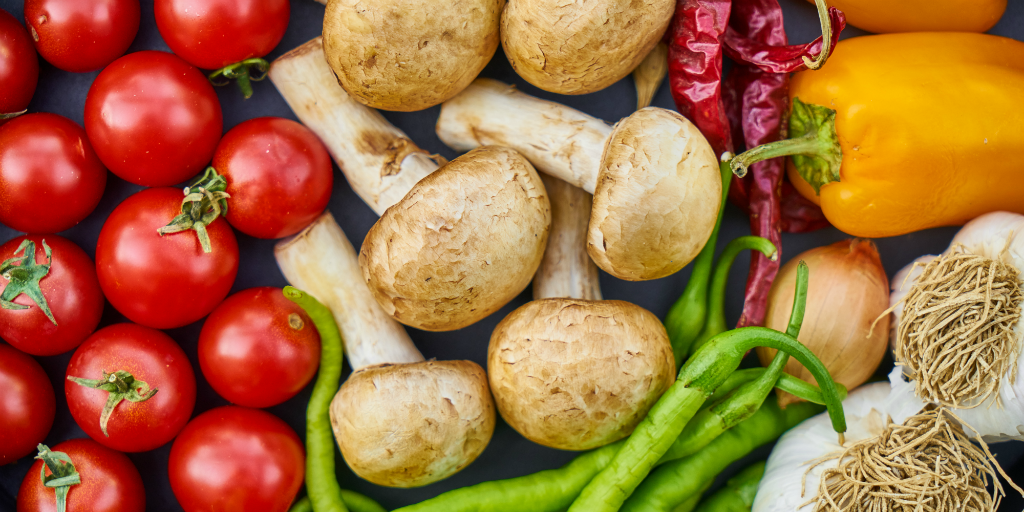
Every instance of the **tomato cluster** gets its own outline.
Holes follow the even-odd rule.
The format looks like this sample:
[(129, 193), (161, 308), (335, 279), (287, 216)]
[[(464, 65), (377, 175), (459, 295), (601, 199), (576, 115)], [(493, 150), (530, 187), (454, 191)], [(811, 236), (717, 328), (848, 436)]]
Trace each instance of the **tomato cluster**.
[[(0, 349), (0, 466), (39, 453), (18, 491), (17, 511), (51, 510), (62, 499), (69, 510), (146, 510), (141, 473), (122, 452), (146, 452), (173, 442), (168, 471), (172, 488), (184, 510), (208, 510), (214, 504), (233, 500), (237, 510), (286, 511), (302, 484), (305, 461), (302, 443), (289, 425), (262, 409), (290, 400), (312, 380), (319, 363), (319, 336), (309, 317), (276, 288), (252, 288), (229, 297), (241, 260), (235, 230), (256, 238), (274, 239), (296, 234), (327, 208), (333, 184), (331, 158), (315, 134), (292, 120), (265, 117), (242, 122), (224, 134), (222, 107), (210, 81), (199, 69), (231, 68), (218, 77), (238, 76), (237, 66), (266, 67), (261, 59), (279, 43), (288, 25), (289, 0), (156, 0), (155, 13), (160, 33), (174, 53), (147, 50), (126, 54), (140, 27), (139, 0), (25, 0), (23, 24), (0, 9), (0, 224), (25, 234), (0, 244)], [(78, 73), (99, 70), (84, 104), (84, 125), (52, 113), (34, 112), (31, 103), (39, 76), (39, 56), (61, 70)], [(57, 234), (93, 217), (110, 179), (145, 187), (122, 201), (102, 222), (93, 260), (77, 243)], [(62, 382), (71, 417), (88, 437), (44, 446), (58, 409), (54, 382)], [(194, 360), (213, 389), (233, 404), (193, 416), (198, 385)], [(188, 354), (165, 330), (205, 319), (197, 353)], [(49, 376), (32, 356), (50, 356), (72, 353), (63, 375)], [(101, 322), (107, 301), (131, 323)], [(65, 488), (44, 482), (69, 476), (74, 482)]]

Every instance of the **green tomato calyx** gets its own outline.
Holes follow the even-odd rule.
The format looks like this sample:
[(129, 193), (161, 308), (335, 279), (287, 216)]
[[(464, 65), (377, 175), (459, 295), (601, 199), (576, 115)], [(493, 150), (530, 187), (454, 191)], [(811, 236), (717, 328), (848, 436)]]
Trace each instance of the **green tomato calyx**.
[(117, 405), (123, 400), (128, 400), (132, 402), (140, 402), (148, 400), (157, 393), (158, 388), (151, 388), (146, 382), (136, 379), (130, 372), (118, 370), (112, 373), (103, 372), (103, 379), (95, 380), (68, 376), (67, 379), (83, 386), (108, 392), (108, 398), (100, 417), (101, 430), (105, 436), (109, 437), (107, 426), (110, 418)]
[[(45, 467), (40, 469), (40, 475), (44, 486), (55, 489), (57, 512), (66, 512), (66, 505), (67, 495), (71, 485), (81, 484), (81, 478), (69, 456), (63, 452), (52, 452), (44, 443), (37, 446), (38, 453), (35, 458), (43, 461)], [(51, 475), (46, 475), (47, 467), (50, 471)]]
[(227, 213), (228, 206), (227, 200), (231, 196), (226, 192), (227, 182), (225, 177), (221, 175), (212, 167), (208, 167), (202, 176), (191, 185), (184, 188), (184, 197), (181, 208), (182, 213), (177, 216), (166, 225), (156, 231), (161, 235), (170, 234), (190, 230), (195, 231), (202, 247), (204, 253), (212, 253), (212, 248), (208, 232), (206, 227), (212, 223), (219, 217)]
[(36, 251), (35, 242), (25, 238), (14, 253), (14, 257), (3, 261), (0, 265), (0, 277), (8, 281), (0, 293), (0, 308), (11, 310), (22, 310), (30, 307), (12, 302), (18, 295), (25, 294), (33, 301), (55, 326), (57, 323), (40, 288), (40, 280), (48, 275), (52, 262), (52, 250), (43, 239), (42, 243), (46, 259), (46, 264), (37, 264), (36, 259)]
[(239, 87), (245, 99), (250, 98), (253, 94), (251, 82), (265, 79), (270, 66), (269, 62), (261, 58), (250, 58), (234, 64), (232, 64), (211, 73), (208, 78), (212, 85), (219, 86), (227, 85), (231, 80), (235, 80)]

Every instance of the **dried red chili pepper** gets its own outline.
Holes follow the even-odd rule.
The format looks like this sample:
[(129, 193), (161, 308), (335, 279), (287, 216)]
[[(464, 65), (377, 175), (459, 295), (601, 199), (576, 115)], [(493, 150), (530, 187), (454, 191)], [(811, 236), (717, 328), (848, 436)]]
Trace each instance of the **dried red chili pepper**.
[(725, 114), (721, 88), (723, 51), (722, 41), (728, 25), (732, 0), (679, 0), (669, 31), (669, 79), (671, 89), (678, 111), (692, 121), (702, 132), (718, 155), (733, 148), (729, 124)]
[[(819, 66), (838, 41), (838, 35), (845, 26), (845, 17), (840, 11), (830, 8), (826, 14), (824, 1), (817, 1), (824, 36), (807, 45), (789, 46), (784, 28), (781, 8), (776, 0), (736, 0), (729, 27), (723, 39), (726, 53), (738, 63), (723, 85), (723, 95), (736, 140), (742, 138), (749, 148), (786, 137), (787, 125), (789, 71)], [(769, 239), (781, 250), (781, 229), (811, 230), (829, 225), (818, 207), (806, 200), (796, 201), (794, 197), (781, 198), (788, 183), (784, 183), (785, 159), (780, 158), (762, 162), (743, 179), (735, 178), (731, 190), (731, 198), (745, 209), (750, 216), (752, 233)], [(740, 326), (763, 324), (768, 294), (780, 263), (755, 253), (752, 258), (747, 284), (744, 310), (739, 322)], [(821, 54), (822, 40), (831, 41), (826, 53)], [(798, 195), (792, 189), (788, 195)]]

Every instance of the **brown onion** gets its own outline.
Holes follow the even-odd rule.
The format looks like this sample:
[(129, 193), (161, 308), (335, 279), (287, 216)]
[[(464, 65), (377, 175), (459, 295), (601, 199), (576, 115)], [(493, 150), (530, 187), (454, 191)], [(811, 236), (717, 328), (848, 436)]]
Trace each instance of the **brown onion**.
[[(889, 316), (882, 317), (872, 330), (872, 324), (888, 307), (888, 279), (873, 241), (862, 239), (851, 239), (807, 251), (789, 261), (780, 271), (770, 291), (766, 316), (766, 327), (785, 332), (793, 302), (798, 261), (805, 260), (810, 270), (805, 318), (798, 339), (822, 360), (837, 382), (852, 390), (863, 383), (874, 373), (887, 349)], [(794, 359), (790, 359), (784, 372), (811, 382), (815, 382), (809, 371)], [(758, 348), (757, 354), (762, 364), (767, 365), (776, 353), (773, 349)], [(780, 392), (779, 403), (783, 407), (800, 399)]]

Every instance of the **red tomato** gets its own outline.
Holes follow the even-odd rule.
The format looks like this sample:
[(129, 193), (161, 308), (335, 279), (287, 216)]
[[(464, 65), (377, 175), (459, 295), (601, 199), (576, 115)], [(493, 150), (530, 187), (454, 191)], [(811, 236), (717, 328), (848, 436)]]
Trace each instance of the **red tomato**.
[(228, 294), (236, 276), (239, 262), (238, 245), (229, 225), (219, 218), (207, 227), (213, 251), (205, 254), (194, 231), (187, 231), (161, 236), (156, 231), (179, 214), (183, 196), (181, 190), (170, 188), (143, 189), (117, 206), (107, 219), (98, 238), (96, 256), (97, 272), (103, 293), (115, 308), (133, 322), (154, 328), (165, 329), (180, 327), (196, 321), (210, 313)]
[[(81, 483), (70, 486), (67, 498), (67, 511), (110, 512), (145, 512), (145, 490), (139, 472), (126, 455), (107, 448), (89, 439), (71, 439), (50, 448), (55, 452), (62, 452), (70, 457), (81, 479)], [(42, 460), (37, 460), (30, 468), (23, 481), (17, 495), (17, 512), (50, 512), (56, 510), (55, 490), (44, 486), (40, 474), (44, 467)], [(50, 471), (45, 469), (47, 476)]]
[[(34, 93), (37, 84), (39, 67), (37, 58), (29, 35), (19, 22), (7, 12), (0, 9), (0, 115), (20, 112), (27, 107)], [(0, 125), (6, 121), (0, 118)]]
[[(49, 269), (43, 278), (24, 286), (41, 294), (53, 317), (53, 322), (40, 306), (23, 290), (14, 290), (19, 283), (12, 283), (0, 275), (0, 295), (12, 286), (10, 293), (19, 293), (11, 301), (28, 309), (0, 309), (0, 336), (21, 351), (38, 356), (48, 356), (63, 353), (78, 347), (96, 328), (100, 321), (105, 303), (92, 261), (86, 253), (71, 241), (56, 235), (25, 235), (13, 239), (0, 246), (0, 262), (26, 256), (27, 246), (19, 251), (25, 240), (31, 241), (35, 248), (36, 273), (44, 272), (38, 267), (48, 264), (43, 241), (52, 249)], [(26, 259), (17, 266), (25, 266)]]
[(224, 406), (205, 412), (191, 421), (174, 441), (170, 452), (168, 472), (172, 490), (185, 512), (213, 511), (240, 511), (283, 512), (288, 510), (303, 481), (305, 461), (303, 446), (297, 435), (286, 423), (266, 411), (233, 406)]
[(115, 406), (109, 418), (105, 435), (101, 428), (101, 415), (110, 393), (66, 379), (64, 385), (70, 411), (76, 422), (87, 435), (106, 447), (124, 452), (138, 452), (152, 450), (172, 440), (188, 421), (192, 413), (196, 396), (196, 383), (192, 367), (186, 355), (173, 339), (160, 331), (132, 324), (125, 323), (105, 327), (94, 334), (73, 354), (65, 376), (93, 380), (103, 380), (106, 375), (121, 371), (129, 373), (135, 382), (136, 401), (125, 398)]
[(56, 410), (54, 391), (49, 379), (41, 366), (32, 358), (6, 345), (0, 344), (0, 390), (4, 390), (0, 396), (0, 466), (13, 462), (18, 459), (35, 452), (36, 445), (42, 442), (50, 430), (53, 423)]
[(294, 396), (309, 383), (316, 373), (320, 355), (320, 339), (315, 327), (303, 310), (284, 296), (280, 288), (260, 287), (238, 292), (227, 299), (213, 311), (202, 328), (198, 346), (200, 366), (203, 374), (215, 391), (228, 400), (238, 405), (261, 408), (279, 404)]
[(0, 127), (0, 222), (18, 231), (33, 233), (53, 233), (73, 227), (90, 214), (98, 204), (105, 189), (107, 174), (81, 127), (67, 118), (52, 113), (37, 113), (20, 116)]
[(211, 159), (222, 132), (222, 110), (213, 88), (202, 73), (172, 54), (155, 51), (142, 51), (119, 58), (100, 73), (91, 86), (85, 104), (85, 128), (98, 156), (112, 172), (126, 181), (147, 186), (165, 186), (180, 183), (199, 173)]
[(229, 194), (227, 220), (237, 229), (251, 236), (267, 239), (280, 238), (295, 234), (313, 222), (326, 208), (332, 191), (333, 175), (330, 157), (320, 140), (308, 129), (296, 122), (281, 118), (265, 117), (246, 121), (229, 130), (218, 145), (212, 164), (227, 180)]
[(25, 0), (24, 13), (26, 22), (33, 34), (36, 49), (43, 58), (58, 68), (72, 72), (87, 72), (102, 68), (125, 53), (133, 41), (139, 28), (140, 18), (139, 0)]
[(290, 0), (155, 0), (155, 13), (157, 26), (164, 40), (173, 52), (195, 66), (205, 69), (218, 69), (250, 58), (266, 56), (280, 41), (286, 31), (290, 14)]

